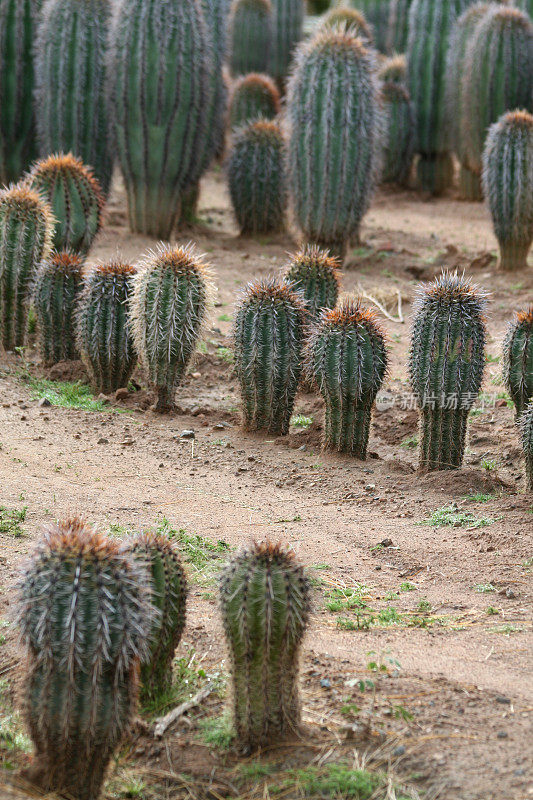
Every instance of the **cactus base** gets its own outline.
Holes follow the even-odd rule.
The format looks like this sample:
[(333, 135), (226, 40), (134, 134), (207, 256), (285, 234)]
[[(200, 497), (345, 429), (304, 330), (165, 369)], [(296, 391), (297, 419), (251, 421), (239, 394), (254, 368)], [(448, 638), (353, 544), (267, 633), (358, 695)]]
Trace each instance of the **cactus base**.
[(163, 192), (154, 182), (153, 187), (138, 185), (128, 187), (128, 212), (130, 228), (132, 232), (156, 239), (168, 241), (170, 239), (179, 214), (179, 203), (176, 202), (176, 198), (168, 195), (164, 201), (160, 198)]
[(357, 405), (355, 401), (348, 402), (343, 406), (335, 404), (328, 400), (326, 406), (325, 425), (324, 448), (347, 454), (361, 460), (366, 460), (370, 428), (372, 404), (367, 403)]
[(472, 201), (483, 201), (483, 196), (481, 179), (480, 175), (470, 170), (461, 164), (459, 178), (460, 199)]
[(447, 410), (428, 408), (423, 408), (421, 414), (421, 439), (419, 468), (423, 471), (443, 470), (460, 468), (463, 462), (469, 410)]
[(200, 183), (198, 182), (189, 188), (181, 198), (180, 207), (180, 213), (178, 221), (178, 229), (185, 227), (192, 227), (198, 220), (197, 213), (200, 194)]
[(499, 242), (499, 256), (497, 265), (497, 269), (501, 271), (516, 271), (528, 268), (527, 261), (531, 243)]
[(176, 408), (173, 398), (173, 392), (166, 387), (157, 387), (157, 398), (153, 409), (156, 413), (160, 413), (164, 414), (173, 412)]
[(450, 153), (438, 153), (429, 155), (421, 155), (417, 167), (417, 174), (420, 185), (423, 190), (437, 196), (441, 194), (453, 184), (454, 174), (454, 166), (452, 157)]

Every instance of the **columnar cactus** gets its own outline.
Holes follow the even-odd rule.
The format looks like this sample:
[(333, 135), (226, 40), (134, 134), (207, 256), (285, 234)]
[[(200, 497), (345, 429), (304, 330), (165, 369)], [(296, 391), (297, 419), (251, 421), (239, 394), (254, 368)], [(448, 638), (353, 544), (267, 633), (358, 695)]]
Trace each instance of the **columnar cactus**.
[(268, 543), (254, 544), (236, 554), (229, 562), (220, 579), (220, 605), (230, 657), (232, 690), (233, 720), (238, 742), (248, 752), (263, 746), (276, 744), (282, 739), (297, 732), (300, 725), (300, 705), (298, 683), (300, 646), (306, 629), (310, 612), (310, 583), (303, 569), (290, 550)]
[(57, 152), (71, 152), (92, 168), (106, 195), (109, 190), (112, 176), (113, 166), (105, 71), (108, 29), (111, 11), (109, 0), (47, 0), (43, 7), (36, 43), (36, 115), (38, 138), (41, 155)]
[(389, 14), (386, 39), (386, 51), (390, 53), (404, 53), (407, 47), (408, 39), (409, 11), (413, 0), (390, 0)]
[(108, 764), (130, 724), (136, 705), (139, 658), (145, 654), (152, 613), (142, 571), (117, 543), (98, 534), (76, 517), (49, 526), (25, 570), (19, 585), (18, 599), (21, 636), (29, 655), (29, 667), (24, 690), (26, 719), (36, 750), (36, 763), (31, 781), (45, 792), (50, 791), (79, 800), (98, 800)]
[(117, 261), (97, 265), (86, 274), (77, 310), (77, 338), (78, 348), (89, 375), (93, 389), (97, 393), (110, 394), (121, 388), (127, 387), (137, 361), (128, 320), (128, 302), (133, 290), (133, 279), (136, 271), (134, 267)]
[(351, 5), (362, 12), (374, 31), (374, 35), (376, 46), (382, 53), (386, 51), (390, 9), (391, 0), (350, 0)]
[(278, 125), (273, 121), (259, 119), (234, 133), (232, 146), (228, 159), (227, 169), (230, 194), (233, 207), (242, 235), (275, 232), (280, 231), (284, 225), (284, 218), (287, 205), (286, 150), (283, 135)]
[(532, 401), (523, 412), (519, 420), (521, 442), (525, 458), (526, 476), (526, 485), (529, 491), (533, 492), (533, 403)]
[(229, 42), (229, 32), (230, 0), (200, 0), (206, 22), (211, 33), (213, 42), (213, 54), (214, 68), (211, 73), (212, 98), (207, 110), (206, 125), (210, 135), (205, 148), (202, 166), (202, 172), (209, 167), (213, 159), (222, 155), (224, 151), (226, 130), (226, 123), (228, 99), (228, 83), (225, 72), (225, 65), (228, 56)]
[(303, 24), (305, 13), (305, 0), (271, 0), (273, 9), (273, 38), (270, 62), (268, 73), (272, 75), (279, 85), (283, 85), (286, 79), (289, 68), (297, 47), (303, 36)]
[(39, 350), (44, 364), (49, 366), (63, 360), (70, 360), (78, 358), (75, 333), (75, 309), (83, 283), (82, 272), (83, 262), (79, 255), (66, 251), (54, 251), (49, 257), (41, 262), (34, 281), (32, 297), (37, 323), (38, 341)]
[(381, 92), (385, 113), (385, 129), (383, 138), (382, 181), (391, 182), (406, 185), (410, 176), (414, 153), (415, 121), (415, 114), (408, 90), (402, 84), (389, 81), (382, 82)]
[(340, 6), (331, 10), (326, 17), (323, 24), (327, 28), (334, 29), (340, 26), (345, 29), (350, 29), (353, 34), (361, 37), (371, 44), (373, 43), (373, 32), (371, 27), (362, 13), (354, 8)]
[(287, 112), (290, 132), (288, 153), (290, 186), (296, 219), (308, 240), (344, 257), (348, 241), (358, 237), (361, 221), (370, 204), (379, 168), (380, 128), (381, 123), (374, 55), (362, 40), (351, 33), (340, 31), (320, 32), (314, 39), (299, 48), (293, 73), (288, 86)]
[(305, 305), (312, 320), (316, 320), (323, 309), (333, 309), (337, 303), (340, 285), (340, 264), (337, 258), (330, 256), (328, 252), (312, 245), (307, 245), (291, 257), (291, 259), (284, 272), (284, 279), (293, 289), (303, 295)]
[(533, 116), (525, 111), (513, 111), (507, 113), (489, 129), (483, 156), (483, 189), (492, 217), (495, 233), (499, 243), (499, 258), (498, 267), (503, 270), (526, 269), (529, 250), (533, 241)]
[(147, 658), (141, 666), (142, 696), (146, 699), (154, 699), (161, 696), (170, 688), (172, 681), (172, 662), (185, 626), (187, 586), (185, 573), (178, 554), (166, 536), (147, 533), (135, 537), (129, 548), (136, 561), (147, 570), (151, 593), (152, 603), (156, 610), (153, 620), (149, 640), (150, 651)]
[(49, 206), (37, 192), (31, 190), (26, 186), (22, 184), (0, 190), (0, 342), (4, 349), (9, 351), (24, 345), (31, 288), (31, 282), (42, 259), (46, 258), (50, 251), (54, 226), (54, 219)]
[(28, 175), (28, 184), (41, 194), (49, 203), (56, 219), (53, 243), (56, 250), (70, 250), (83, 254), (87, 253), (101, 228), (105, 199), (99, 183), (89, 168), (84, 165), (82, 161), (70, 154), (54, 155), (36, 163)]
[(250, 72), (265, 72), (268, 68), (272, 44), (273, 32), (273, 14), (270, 0), (235, 0), (231, 14), (231, 69), (234, 76), (246, 74)]
[(421, 410), (420, 469), (437, 470), (459, 468), (463, 463), (468, 416), (480, 390), (484, 366), (485, 327), (484, 312), (486, 303), (484, 293), (462, 275), (444, 273), (431, 284), (422, 287), (416, 304), (410, 352), (409, 368), (411, 384)]
[(323, 311), (318, 321), (312, 325), (306, 348), (306, 374), (315, 381), (326, 405), (324, 447), (362, 459), (366, 458), (373, 404), (387, 372), (387, 339), (373, 312), (361, 306), (357, 301), (346, 300), (337, 308)]
[(173, 411), (175, 390), (183, 378), (195, 352), (209, 309), (212, 290), (210, 269), (196, 253), (192, 245), (174, 248), (160, 244), (156, 251), (150, 252), (140, 264), (131, 301), (130, 311), (135, 347), (157, 393), (156, 411), (162, 413)]
[(517, 417), (524, 411), (526, 406), (533, 398), (533, 303), (529, 308), (518, 313), (509, 327), (503, 343), (503, 374), (505, 386), (515, 405)]
[(273, 119), (280, 113), (280, 96), (277, 88), (270, 76), (254, 73), (239, 78), (234, 84), (230, 104), (230, 124), (233, 129), (249, 123), (260, 117), (264, 119)]

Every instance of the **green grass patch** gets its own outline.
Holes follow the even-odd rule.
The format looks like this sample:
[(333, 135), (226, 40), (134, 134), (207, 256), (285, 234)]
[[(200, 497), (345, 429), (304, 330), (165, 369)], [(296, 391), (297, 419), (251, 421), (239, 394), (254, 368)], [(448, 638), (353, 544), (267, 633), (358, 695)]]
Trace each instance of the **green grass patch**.
[(316, 766), (309, 766), (303, 769), (292, 770), (288, 779), (279, 787), (280, 791), (292, 789), (299, 793), (295, 796), (326, 798), (333, 798), (345, 800), (385, 800), (385, 798), (395, 798), (395, 800), (406, 800), (409, 796), (391, 786), (389, 776), (384, 773), (373, 772), (363, 769), (352, 769), (343, 763), (332, 763), (320, 767)]
[(54, 381), (29, 377), (28, 381), (33, 399), (47, 399), (54, 406), (96, 412), (125, 411), (121, 409), (113, 409), (107, 401), (95, 399), (89, 386), (80, 382)]
[(229, 348), (222, 346), (218, 346), (215, 355), (226, 363), (233, 363), (234, 357), (233, 351)]
[(218, 717), (207, 717), (198, 721), (198, 725), (200, 732), (200, 736), (205, 743), (218, 749), (227, 750), (231, 745), (235, 735), (232, 725), (231, 718), (227, 712)]
[(306, 429), (310, 427), (313, 422), (313, 418), (299, 414), (291, 417), (291, 425), (298, 428)]
[(403, 440), (400, 445), (402, 448), (413, 449), (417, 447), (419, 443), (419, 439), (418, 435), (411, 435)]
[(453, 505), (439, 508), (428, 518), (414, 524), (421, 525), (429, 525), (435, 527), (454, 527), (477, 528), (484, 527), (493, 524), (498, 519), (487, 517), (480, 517), (470, 511), (460, 511), (454, 503)]
[(333, 588), (325, 590), (325, 609), (333, 613), (356, 609), (364, 609), (368, 608), (367, 602), (363, 599), (368, 593), (368, 588), (363, 584), (357, 586), (348, 588)]
[(492, 584), (490, 583), (486, 583), (488, 584), (479, 584), (474, 586), (474, 590), (479, 593), (491, 593), (496, 591), (496, 587)]
[(23, 507), (22, 509), (9, 509), (3, 506), (0, 506), (0, 533), (4, 533), (13, 536), (17, 538), (23, 536), (25, 532), (21, 524), (25, 521), (27, 512), (27, 507)]
[(173, 707), (187, 700), (197, 692), (209, 679), (205, 671), (201, 668), (195, 669), (194, 664), (195, 651), (191, 648), (185, 656), (174, 660), (172, 667), (172, 686), (164, 693), (152, 700), (148, 700), (143, 704), (142, 711), (143, 715), (149, 717), (157, 717), (164, 714)]
[(8, 770), (15, 769), (17, 765), (11, 759), (18, 753), (32, 753), (32, 745), (31, 740), (25, 733), (20, 715), (13, 708), (9, 696), (9, 685), (7, 680), (0, 680), (0, 768)]
[(192, 579), (203, 585), (213, 583), (216, 575), (220, 570), (231, 549), (227, 543), (221, 540), (214, 543), (197, 534), (190, 534), (184, 529), (175, 530), (170, 524), (168, 520), (163, 519), (157, 529), (158, 533), (165, 535), (175, 543), (182, 555), (185, 562), (189, 564), (192, 571)]
[(497, 496), (493, 494), (473, 493), (469, 493), (471, 494), (465, 496), (464, 499), (476, 503), (486, 503), (491, 501), (497, 499)]

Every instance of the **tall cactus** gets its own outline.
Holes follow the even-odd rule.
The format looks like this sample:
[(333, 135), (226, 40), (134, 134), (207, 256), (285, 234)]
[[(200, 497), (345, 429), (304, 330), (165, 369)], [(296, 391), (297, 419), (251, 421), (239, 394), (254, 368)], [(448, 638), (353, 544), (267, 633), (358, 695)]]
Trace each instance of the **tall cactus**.
[(529, 308), (518, 313), (509, 327), (503, 343), (503, 376), (505, 385), (515, 405), (517, 417), (524, 411), (526, 406), (533, 398), (533, 303)]
[(156, 251), (150, 252), (140, 264), (131, 301), (130, 310), (135, 346), (142, 362), (157, 393), (156, 411), (163, 413), (174, 410), (174, 395), (177, 387), (182, 380), (193, 357), (209, 310), (212, 289), (210, 269), (196, 253), (192, 245), (175, 247), (160, 245)]
[(407, 47), (408, 39), (409, 16), (410, 8), (413, 0), (390, 0), (389, 15), (388, 20), (386, 40), (386, 51), (389, 53), (404, 53)]
[(268, 68), (272, 45), (273, 31), (273, 14), (270, 0), (235, 0), (231, 14), (231, 67), (233, 75), (237, 76), (246, 74), (250, 72), (265, 72)]
[(24, 345), (31, 288), (31, 282), (42, 259), (46, 258), (50, 251), (55, 220), (49, 207), (37, 192), (31, 190), (22, 183), (0, 191), (0, 341), (3, 348), (8, 351)]
[(246, 751), (278, 743), (280, 739), (297, 732), (300, 724), (300, 704), (298, 687), (299, 655), (310, 612), (310, 582), (291, 551), (270, 543), (255, 544), (236, 553), (222, 573), (220, 584), (220, 602), (226, 638), (230, 654), (233, 714), (234, 726), (239, 744)]
[(356, 9), (344, 6), (339, 6), (332, 9), (325, 18), (323, 24), (327, 28), (334, 29), (340, 26), (346, 29), (350, 29), (352, 33), (365, 39), (368, 43), (373, 44), (374, 40), (373, 30), (363, 14)]
[(305, 0), (271, 0), (273, 8), (273, 42), (269, 68), (267, 71), (272, 75), (279, 85), (284, 85), (296, 48), (303, 36), (303, 24), (305, 13)]
[(421, 410), (420, 468), (426, 470), (457, 469), (463, 463), (468, 416), (480, 390), (485, 360), (484, 351), (486, 333), (484, 320), (485, 294), (462, 275), (444, 273), (431, 284), (422, 287), (416, 304), (410, 351), (409, 367), (411, 384)]
[(495, 233), (499, 243), (499, 258), (498, 267), (503, 270), (526, 269), (529, 250), (533, 241), (533, 116), (525, 111), (513, 111), (506, 114), (496, 123), (489, 130), (483, 155), (483, 187), (493, 222)]
[(63, 360), (70, 360), (78, 358), (75, 333), (75, 309), (83, 283), (82, 272), (83, 262), (79, 255), (67, 251), (55, 252), (41, 262), (35, 278), (32, 295), (37, 324), (39, 350), (44, 364), (48, 366)]
[(323, 309), (333, 309), (337, 303), (340, 285), (340, 262), (326, 251), (312, 245), (307, 245), (292, 256), (284, 272), (284, 279), (293, 289), (303, 295), (305, 305), (312, 320), (316, 320)]
[(386, 52), (387, 42), (387, 38), (391, 0), (350, 0), (351, 5), (363, 13), (366, 19), (373, 28), (376, 47), (382, 52)]
[(33, 52), (36, 28), (42, 0), (0, 0), (0, 185), (18, 181), (37, 155), (35, 132), (33, 96), (34, 92), (34, 73)]
[(383, 139), (382, 173), (381, 177), (383, 181), (406, 185), (410, 176), (414, 154), (415, 120), (415, 114), (409, 93), (405, 86), (399, 83), (387, 80), (382, 83), (381, 92), (385, 113), (385, 129)]
[(29, 669), (25, 683), (25, 715), (36, 750), (36, 762), (31, 781), (45, 792), (50, 791), (79, 800), (98, 800), (107, 767), (130, 724), (136, 706), (139, 659), (145, 652), (152, 614), (141, 571), (119, 545), (91, 530), (77, 517), (48, 526), (20, 581), (18, 602), (21, 634), (29, 655)]
[(268, 75), (252, 73), (239, 79), (234, 83), (230, 104), (230, 124), (232, 128), (237, 128), (243, 125), (248, 124), (259, 117), (266, 119), (273, 119), (280, 113), (280, 96), (277, 87)]
[(529, 491), (533, 493), (533, 403), (532, 401), (523, 412), (519, 420), (520, 437), (525, 459), (526, 475), (526, 486)]
[(228, 82), (225, 75), (224, 66), (228, 56), (229, 44), (229, 32), (230, 0), (200, 0), (205, 19), (212, 36), (214, 68), (211, 72), (212, 98), (207, 110), (206, 126), (210, 134), (204, 153), (202, 168), (203, 172), (209, 166), (213, 158), (222, 156), (225, 144), (227, 106), (228, 102)]
[(270, 434), (283, 435), (288, 433), (293, 408), (301, 374), (301, 360), (307, 315), (301, 298), (288, 284), (272, 279), (249, 284), (237, 309), (234, 328), (235, 356), (235, 368), (241, 391), (243, 411), (243, 425), (246, 430), (267, 430)]
[(380, 126), (381, 122), (374, 56), (361, 39), (346, 31), (320, 32), (314, 39), (299, 48), (293, 73), (288, 86), (287, 112), (290, 131), (288, 153), (290, 187), (297, 222), (308, 240), (344, 257), (348, 241), (359, 236), (360, 223), (370, 204), (379, 168)]
[(337, 308), (324, 311), (312, 327), (306, 347), (306, 372), (316, 383), (326, 405), (324, 447), (348, 454), (360, 459), (366, 458), (373, 404), (387, 372), (387, 339), (373, 312), (361, 306), (357, 301), (346, 300)]
[(85, 277), (84, 286), (77, 309), (77, 340), (80, 353), (89, 375), (93, 389), (97, 393), (109, 394), (127, 386), (136, 364), (137, 358), (134, 349), (128, 321), (128, 302), (133, 290), (133, 279), (136, 271), (133, 266), (116, 261), (95, 266)]

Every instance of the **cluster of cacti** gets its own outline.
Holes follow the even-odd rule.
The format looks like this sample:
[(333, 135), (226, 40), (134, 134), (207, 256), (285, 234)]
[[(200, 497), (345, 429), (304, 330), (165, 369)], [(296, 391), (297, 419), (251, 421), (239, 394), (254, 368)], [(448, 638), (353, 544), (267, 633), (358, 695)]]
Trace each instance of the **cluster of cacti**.
[(405, 58), (397, 56), (384, 63), (378, 75), (381, 81), (381, 96), (384, 107), (385, 120), (382, 142), (383, 151), (381, 179), (386, 182), (395, 182), (401, 185), (406, 184), (410, 176), (414, 153), (415, 123), (415, 114), (409, 93), (402, 79), (402, 73), (406, 66)]
[(368, 43), (373, 44), (373, 33), (371, 27), (362, 13), (354, 8), (340, 6), (331, 10), (326, 17), (323, 24), (326, 28), (333, 29), (340, 27), (343, 29), (350, 29), (352, 33), (365, 39)]
[(272, 45), (273, 33), (273, 12), (270, 0), (235, 0), (231, 15), (231, 70), (234, 75), (244, 75), (250, 72), (264, 72), (268, 70)]
[(275, 84), (269, 76), (255, 73), (251, 73), (238, 79), (234, 84), (230, 103), (229, 118), (231, 129), (236, 128), (242, 125), (248, 124), (258, 118), (273, 119), (280, 113), (280, 94)]
[(492, 218), (495, 232), (499, 245), (499, 256), (498, 267), (503, 270), (515, 270), (527, 267), (527, 258), (533, 239), (533, 116), (525, 111), (513, 111), (507, 113), (489, 129), (483, 156), (483, 189)]
[(310, 582), (291, 551), (268, 542), (245, 548), (234, 556), (222, 574), (220, 582), (220, 603), (226, 637), (230, 653), (232, 692), (233, 720), (237, 739), (242, 749), (249, 751), (279, 742), (280, 738), (297, 733), (300, 725), (300, 706), (298, 686), (299, 658), (300, 648), (310, 612)]
[(332, 309), (337, 305), (340, 283), (340, 262), (326, 251), (312, 245), (307, 245), (292, 256), (284, 272), (284, 279), (293, 289), (302, 295), (307, 311), (312, 319), (317, 319), (322, 309)]
[(268, 71), (280, 85), (284, 84), (297, 46), (303, 37), (303, 23), (305, 12), (305, 0), (271, 0), (273, 11), (273, 35), (271, 57)]
[(431, 284), (422, 287), (415, 308), (409, 363), (411, 385), (418, 402), (421, 414), (420, 468), (426, 470), (450, 469), (462, 466), (465, 447), (468, 416), (480, 390), (485, 360), (485, 332), (484, 313), (486, 301), (484, 293), (466, 278), (457, 274), (444, 273)]
[(231, 151), (228, 158), (227, 168), (230, 196), (237, 221), (242, 235), (275, 232), (283, 229), (287, 200), (286, 161), (286, 148), (282, 132), (275, 121), (259, 119), (234, 132)]
[(48, 256), (51, 246), (54, 224), (53, 216), (48, 205), (38, 193), (21, 184), (0, 191), (0, 342), (5, 350), (10, 351), (17, 347), (23, 347), (25, 338), (32, 281), (41, 261)]
[(71, 154), (51, 156), (36, 163), (28, 175), (28, 182), (32, 189), (36, 190), (48, 201), (56, 221), (53, 242), (55, 250), (70, 250), (83, 254), (87, 253), (102, 225), (103, 208), (105, 202), (103, 193), (99, 183), (90, 170), (82, 161)]
[(71, 152), (89, 165), (107, 194), (111, 183), (113, 163), (106, 85), (106, 57), (108, 28), (111, 12), (111, 4), (105, 0), (48, 0), (44, 5), (37, 36), (35, 70), (36, 84), (37, 132), (41, 155), (57, 152)]
[(234, 330), (234, 347), (235, 369), (241, 390), (244, 428), (248, 430), (265, 430), (274, 435), (286, 435), (288, 431), (302, 369), (302, 353), (307, 315), (301, 296), (284, 282), (271, 279), (249, 284), (236, 311)]
[(408, 40), (409, 18), (410, 8), (413, 0), (390, 0), (389, 14), (386, 41), (386, 51), (390, 53), (404, 53), (407, 47)]
[(296, 220), (308, 240), (330, 250), (335, 254), (344, 257), (348, 241), (357, 239), (361, 221), (370, 204), (379, 169), (381, 121), (374, 55), (362, 40), (348, 31), (322, 31), (312, 40), (299, 48), (288, 88), (287, 116), (290, 127), (288, 153), (290, 187)]
[(522, 413), (518, 421), (519, 422), (520, 436), (525, 459), (526, 473), (526, 483), (528, 490), (533, 492), (533, 402), (531, 402)]
[(80, 256), (68, 251), (54, 251), (50, 256), (42, 261), (38, 269), (33, 285), (32, 300), (36, 318), (39, 350), (44, 364), (49, 366), (63, 360), (77, 359), (78, 355), (75, 331), (75, 309), (83, 284), (82, 270), (83, 262)]
[(121, 388), (127, 387), (137, 361), (128, 320), (128, 302), (132, 294), (133, 280), (136, 271), (134, 267), (117, 261), (113, 261), (93, 267), (85, 277), (83, 290), (80, 297), (77, 309), (77, 345), (90, 378), (93, 389), (96, 393), (110, 394)]
[(391, 0), (350, 0), (350, 4), (356, 9), (362, 12), (365, 18), (370, 24), (374, 32), (374, 36), (376, 47), (382, 52), (386, 52)]
[(505, 386), (515, 405), (517, 418), (519, 417), (533, 398), (533, 303), (529, 308), (518, 313), (509, 327), (503, 343), (503, 375)]

